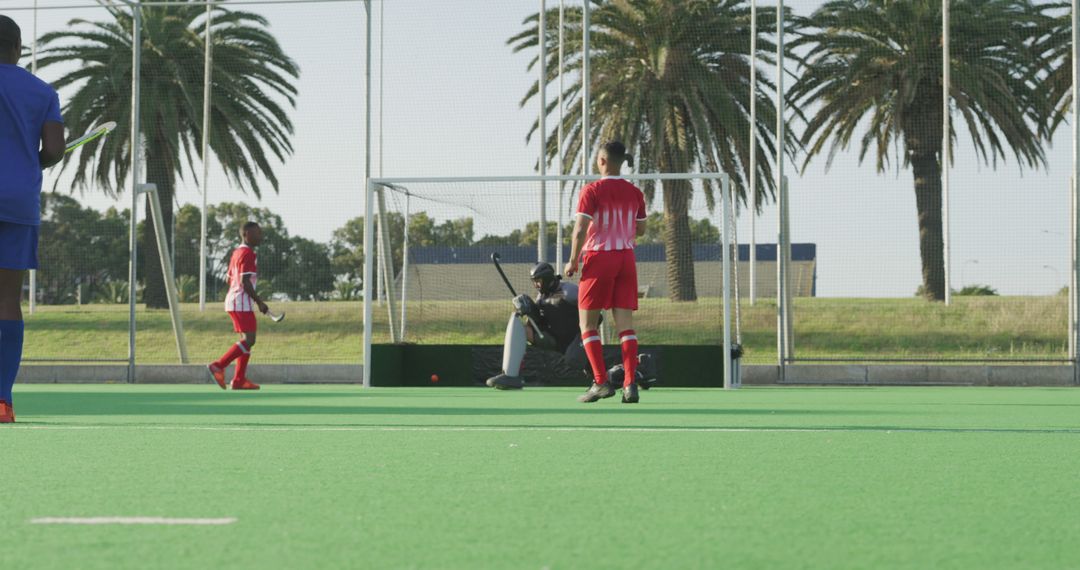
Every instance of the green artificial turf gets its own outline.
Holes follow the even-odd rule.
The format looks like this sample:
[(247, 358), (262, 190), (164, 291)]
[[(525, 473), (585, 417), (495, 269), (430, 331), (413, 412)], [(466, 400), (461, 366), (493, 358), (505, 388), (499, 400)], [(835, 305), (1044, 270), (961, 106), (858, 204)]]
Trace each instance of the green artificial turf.
[[(222, 392), (213, 386), (16, 386), (17, 425), (0, 427), (3, 559), (9, 568), (1061, 568), (1080, 567), (1080, 484), (1080, 390), (1062, 388), (750, 388), (734, 391), (659, 388), (643, 393), (641, 405), (623, 405), (615, 398), (587, 406), (574, 402), (578, 389), (540, 389), (506, 392), (469, 388), (360, 389), (356, 387), (268, 386), (258, 393)], [(75, 526), (30, 524), (33, 518), (95, 516), (236, 517), (226, 526)]]

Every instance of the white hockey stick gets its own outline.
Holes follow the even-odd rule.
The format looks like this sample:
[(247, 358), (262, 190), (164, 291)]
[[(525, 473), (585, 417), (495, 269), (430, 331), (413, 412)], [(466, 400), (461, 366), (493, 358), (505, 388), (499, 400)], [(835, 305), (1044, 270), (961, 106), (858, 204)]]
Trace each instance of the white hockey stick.
[(69, 153), (87, 143), (104, 136), (117, 127), (117, 122), (110, 121), (96, 127), (84, 135), (68, 143), (65, 149), (65, 153)]

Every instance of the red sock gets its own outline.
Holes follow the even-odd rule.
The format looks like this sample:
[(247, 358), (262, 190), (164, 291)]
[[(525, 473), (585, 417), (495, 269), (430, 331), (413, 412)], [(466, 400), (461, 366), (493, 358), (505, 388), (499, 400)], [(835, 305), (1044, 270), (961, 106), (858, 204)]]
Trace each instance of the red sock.
[(628, 329), (619, 333), (622, 351), (624, 374), (624, 386), (628, 386), (635, 381), (636, 370), (638, 362), (638, 341), (634, 329)]
[(238, 381), (246, 378), (246, 369), (251, 356), (249, 351), (238, 357), (237, 364), (235, 368), (233, 382)]
[(214, 366), (223, 370), (236, 359), (250, 350), (242, 340), (229, 347), (231, 348), (217, 361), (213, 363)]
[(589, 330), (582, 333), (582, 339), (584, 344), (584, 348), (594, 374), (596, 383), (599, 384), (607, 381), (607, 369), (606, 371), (603, 355), (603, 349), (598, 331), (594, 330)]

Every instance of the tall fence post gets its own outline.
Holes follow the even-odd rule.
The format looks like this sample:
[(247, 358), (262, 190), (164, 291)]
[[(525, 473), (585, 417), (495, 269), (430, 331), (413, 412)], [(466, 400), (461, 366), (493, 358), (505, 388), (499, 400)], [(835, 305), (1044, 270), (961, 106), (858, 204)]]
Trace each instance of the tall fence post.
[[(540, 0), (540, 7), (538, 27), (539, 55), (539, 66), (538, 91), (540, 108), (538, 119), (539, 143), (539, 173), (542, 177), (547, 174), (546, 149), (547, 145), (546, 116), (547, 99), (546, 95), (547, 87), (547, 62), (546, 29), (547, 25), (546, 10), (546, 0)], [(539, 205), (540, 209), (537, 248), (537, 262), (546, 262), (547, 248), (546, 226), (547, 222), (546, 211), (547, 206), (546, 181), (541, 181), (539, 186), (540, 196)]]
[[(33, 11), (33, 38), (31, 48), (31, 71), (36, 77), (37, 73), (37, 41), (38, 33), (37, 29), (38, 19), (38, 1), (34, 0)], [(34, 315), (36, 308), (37, 272), (35, 268), (28, 271), (29, 277), (29, 308), (29, 314)]]
[(364, 212), (364, 273), (363, 284), (364, 290), (363, 311), (364, 321), (363, 350), (363, 387), (367, 388), (371, 386), (371, 344), (373, 309), (371, 302), (373, 287), (373, 250), (374, 228), (372, 222), (373, 204), (372, 206), (373, 192), (371, 180), (371, 132), (372, 86), (371, 73), (372, 64), (371, 47), (372, 15), (371, 0), (364, 0), (366, 11), (366, 26), (365, 99), (365, 155), (364, 185), (365, 191)]
[(371, 387), (371, 366), (372, 358), (371, 354), (373, 327), (373, 312), (372, 295), (374, 290), (373, 283), (374, 226), (369, 222), (372, 218), (374, 194), (373, 185), (369, 177), (365, 186), (364, 217), (364, 235), (363, 248), (364, 252), (363, 271), (363, 368), (362, 384), (365, 389)]
[(207, 247), (207, 223), (209, 159), (209, 143), (211, 123), (212, 67), (212, 2), (208, 2), (206, 8), (206, 17), (204, 39), (204, 91), (202, 133), (202, 144), (201, 148), (203, 165), (202, 192), (202, 205), (200, 217), (200, 224), (199, 297), (199, 311), (205, 311), (208, 256)]
[[(565, 9), (564, 0), (559, 0), (558, 63), (558, 100), (557, 104), (559, 108), (557, 132), (557, 153), (558, 175), (565, 175), (565, 163), (563, 153), (564, 123), (564, 43)], [(557, 219), (555, 253), (556, 272), (561, 272), (564, 265), (564, 260), (562, 244), (564, 239), (563, 229), (564, 195), (565, 182), (560, 181), (557, 193)]]
[(722, 324), (723, 384), (723, 389), (732, 389), (736, 387), (733, 374), (731, 326), (732, 322), (731, 307), (732, 303), (731, 294), (731, 269), (732, 259), (730, 246), (732, 218), (729, 214), (730, 206), (730, 177), (725, 173), (721, 179), (722, 233), (721, 261), (722, 265), (722, 292), (723, 320)]
[(757, 68), (757, 0), (751, 0), (750, 73), (750, 95), (749, 108), (750, 116), (749, 149), (749, 169), (748, 181), (751, 209), (750, 215), (749, 290), (749, 301), (752, 306), (756, 304), (757, 293), (756, 280), (756, 222), (758, 206), (756, 187), (756, 174), (757, 166), (756, 145), (757, 110), (756, 106), (757, 84), (756, 72)]
[(583, 50), (583, 55), (581, 71), (582, 98), (582, 112), (581, 127), (582, 139), (581, 143), (582, 161), (581, 173), (584, 177), (590, 173), (591, 136), (590, 113), (590, 92), (591, 74), (590, 61), (591, 57), (590, 48), (590, 0), (585, 0), (583, 4), (583, 28), (582, 32)]
[(1069, 318), (1069, 342), (1070, 352), (1069, 357), (1072, 362), (1074, 383), (1080, 384), (1080, 357), (1077, 345), (1080, 332), (1080, 278), (1080, 222), (1080, 151), (1080, 54), (1080, 0), (1071, 0), (1071, 28), (1072, 81), (1071, 92), (1073, 117), (1072, 118), (1072, 176), (1070, 180), (1070, 200), (1071, 204), (1070, 219), (1070, 248), (1071, 252), (1069, 302), (1070, 307)]
[(142, 20), (141, 5), (137, 2), (127, 1), (133, 12), (132, 55), (132, 82), (131, 127), (130, 139), (131, 143), (131, 205), (129, 225), (129, 335), (128, 358), (128, 383), (136, 382), (135, 367), (136, 352), (135, 335), (135, 316), (137, 296), (137, 218), (139, 190), (141, 174), (140, 138), (141, 132), (141, 48)]
[(786, 213), (786, 192), (784, 170), (784, 141), (786, 136), (784, 118), (784, 35), (784, 1), (778, 0), (776, 11), (776, 107), (777, 111), (776, 136), (776, 188), (779, 193), (778, 232), (778, 239), (776, 256), (777, 272), (777, 322), (778, 356), (780, 379), (783, 380), (788, 357), (787, 308), (785, 301), (788, 276), (785, 274), (784, 253), (784, 244), (787, 240), (785, 219)]
[(949, 185), (951, 125), (950, 118), (951, 59), (950, 52), (950, 0), (942, 0), (942, 25), (943, 103), (943, 134), (941, 151), (942, 223), (944, 280), (944, 299), (947, 306), (951, 304), (951, 273), (949, 204), (950, 200)]

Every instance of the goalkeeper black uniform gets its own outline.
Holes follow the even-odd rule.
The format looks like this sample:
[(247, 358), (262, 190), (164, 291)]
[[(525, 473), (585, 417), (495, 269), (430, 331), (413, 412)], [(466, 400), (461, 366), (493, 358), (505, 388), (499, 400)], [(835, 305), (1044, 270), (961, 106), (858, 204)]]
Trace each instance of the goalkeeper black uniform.
[[(504, 342), (502, 373), (487, 380), (487, 385), (499, 389), (519, 389), (524, 387), (521, 369), (527, 346), (562, 354), (562, 360), (571, 368), (582, 370), (585, 374), (584, 379), (591, 379), (594, 375), (583, 347), (579, 325), (578, 302), (578, 286), (572, 283), (563, 283), (549, 263), (538, 263), (529, 273), (538, 292), (535, 300), (523, 294), (513, 298), (514, 312), (508, 321)], [(650, 357), (646, 354), (641, 357), (637, 375), (638, 385), (646, 389), (656, 382)], [(623, 367), (620, 363), (609, 371), (609, 375), (621, 376)]]

